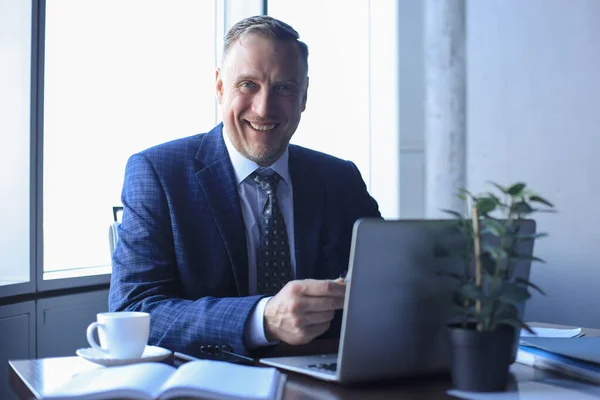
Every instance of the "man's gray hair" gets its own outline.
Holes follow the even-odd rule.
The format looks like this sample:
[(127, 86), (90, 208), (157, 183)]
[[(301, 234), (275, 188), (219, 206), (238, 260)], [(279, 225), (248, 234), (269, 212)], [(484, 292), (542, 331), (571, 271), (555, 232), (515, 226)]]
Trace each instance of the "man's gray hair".
[(272, 17), (264, 15), (259, 15), (246, 18), (234, 24), (230, 30), (226, 34), (224, 42), (223, 59), (233, 44), (243, 37), (249, 34), (257, 34), (274, 40), (289, 41), (293, 41), (297, 46), (304, 64), (308, 69), (308, 47), (304, 42), (300, 41), (298, 32), (288, 24)]

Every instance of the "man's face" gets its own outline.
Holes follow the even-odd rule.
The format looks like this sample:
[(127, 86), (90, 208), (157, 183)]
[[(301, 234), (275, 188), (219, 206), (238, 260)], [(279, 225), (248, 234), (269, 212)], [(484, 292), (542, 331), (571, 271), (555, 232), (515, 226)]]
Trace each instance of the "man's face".
[(226, 55), (221, 69), (216, 70), (216, 88), (219, 103), (222, 107), (224, 125), (231, 141), (236, 149), (244, 156), (262, 166), (268, 166), (278, 159), (285, 151), (298, 125), (306, 104), (308, 81), (306, 69), (295, 43), (290, 41), (277, 41), (254, 34), (249, 34), (232, 45)]

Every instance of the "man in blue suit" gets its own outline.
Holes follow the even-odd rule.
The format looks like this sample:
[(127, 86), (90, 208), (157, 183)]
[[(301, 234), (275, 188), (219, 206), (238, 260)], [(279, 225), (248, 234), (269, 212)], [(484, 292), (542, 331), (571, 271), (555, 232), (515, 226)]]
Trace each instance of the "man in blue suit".
[(117, 247), (114, 253), (109, 305), (111, 311), (130, 310), (145, 311), (151, 314), (150, 343), (177, 351), (203, 356), (218, 356), (223, 349), (246, 355), (254, 349), (279, 343), (304, 344), (332, 329), (334, 314), (343, 307), (345, 284), (337, 278), (347, 268), (353, 223), (360, 217), (380, 217), (377, 204), (369, 194), (355, 164), (315, 151), (289, 144), (306, 106), (308, 82), (308, 49), (291, 26), (270, 17), (258, 16), (239, 21), (226, 35), (222, 65), (216, 72), (216, 89), (224, 121), (209, 132), (159, 145), (132, 156), (127, 164), (122, 195), (124, 210)]

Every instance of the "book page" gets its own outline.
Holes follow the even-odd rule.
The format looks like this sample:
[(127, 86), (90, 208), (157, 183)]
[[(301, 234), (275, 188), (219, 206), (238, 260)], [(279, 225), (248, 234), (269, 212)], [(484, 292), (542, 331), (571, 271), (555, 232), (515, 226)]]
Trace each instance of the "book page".
[[(52, 391), (46, 399), (53, 399), (75, 397), (83, 399), (114, 398), (153, 399), (159, 397), (161, 386), (176, 369), (171, 366), (160, 363), (141, 363), (131, 365), (93, 369), (75, 375), (65, 384)], [(108, 392), (112, 395), (107, 396)]]
[(222, 361), (200, 360), (187, 363), (181, 366), (177, 370), (165, 384), (162, 389), (164, 394), (161, 399), (176, 397), (193, 396), (214, 399), (275, 399), (278, 395), (280, 381), (285, 378), (277, 369), (240, 365)]

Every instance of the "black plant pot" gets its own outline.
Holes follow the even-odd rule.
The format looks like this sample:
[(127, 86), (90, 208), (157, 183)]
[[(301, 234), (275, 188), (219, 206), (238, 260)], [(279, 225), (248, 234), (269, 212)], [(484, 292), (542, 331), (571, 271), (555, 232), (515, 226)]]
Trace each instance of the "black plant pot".
[(466, 328), (458, 324), (448, 326), (450, 339), (452, 360), (451, 365), (451, 375), (454, 388), (465, 391), (482, 392), (506, 391), (509, 374), (509, 369), (512, 359), (512, 352), (515, 335), (515, 329), (508, 325), (502, 325), (493, 332), (478, 332), (475, 328), (475, 324), (468, 324)]

